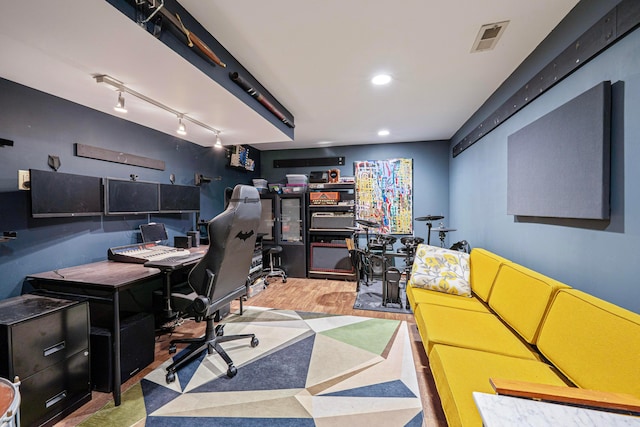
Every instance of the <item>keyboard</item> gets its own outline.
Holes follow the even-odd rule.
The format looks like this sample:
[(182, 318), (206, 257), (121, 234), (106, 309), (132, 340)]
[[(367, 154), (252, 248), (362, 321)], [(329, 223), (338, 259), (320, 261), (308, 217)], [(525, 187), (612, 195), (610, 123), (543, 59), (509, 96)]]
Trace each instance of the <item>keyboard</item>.
[(144, 264), (149, 261), (159, 261), (173, 257), (182, 257), (192, 255), (189, 250), (165, 246), (154, 243), (142, 243), (109, 248), (108, 253), (108, 259), (119, 262)]
[(164, 270), (173, 270), (184, 267), (190, 264), (194, 263), (198, 261), (204, 256), (204, 252), (192, 252), (186, 251), (189, 255), (174, 255), (166, 257), (162, 259), (150, 260), (144, 263), (144, 267), (151, 267), (158, 268)]

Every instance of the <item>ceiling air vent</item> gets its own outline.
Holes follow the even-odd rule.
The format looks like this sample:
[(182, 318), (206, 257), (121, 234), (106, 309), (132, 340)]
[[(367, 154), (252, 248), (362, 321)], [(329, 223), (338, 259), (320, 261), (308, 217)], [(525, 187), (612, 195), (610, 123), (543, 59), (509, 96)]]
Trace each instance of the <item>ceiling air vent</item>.
[(486, 24), (481, 27), (471, 50), (471, 52), (481, 52), (491, 50), (494, 48), (510, 21), (503, 21), (498, 23)]

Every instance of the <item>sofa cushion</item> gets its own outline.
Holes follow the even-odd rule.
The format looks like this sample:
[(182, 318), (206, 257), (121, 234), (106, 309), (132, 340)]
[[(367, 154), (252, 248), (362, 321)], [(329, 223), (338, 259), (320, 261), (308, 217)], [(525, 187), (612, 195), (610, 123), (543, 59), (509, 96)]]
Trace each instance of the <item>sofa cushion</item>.
[(490, 292), (499, 269), (500, 265), (510, 261), (505, 258), (499, 256), (487, 250), (479, 248), (475, 248), (471, 250), (470, 259), (470, 283), (473, 293), (482, 300), (486, 302), (489, 298)]
[(490, 306), (500, 317), (523, 337), (528, 343), (535, 343), (543, 317), (550, 303), (552, 297), (557, 289), (568, 288), (568, 286), (534, 271), (514, 263), (506, 263), (501, 265), (494, 283), (488, 302)]
[(489, 311), (488, 307), (476, 297), (466, 298), (450, 294), (432, 291), (407, 285), (407, 296), (411, 306), (414, 310), (420, 304), (434, 304), (488, 313)]
[(435, 344), (442, 344), (491, 352), (521, 358), (537, 360), (538, 356), (514, 333), (492, 314), (466, 310), (430, 304), (419, 304), (415, 310), (415, 318), (427, 355), (431, 354), (432, 349)]
[(428, 245), (420, 244), (417, 248), (409, 282), (411, 286), (455, 295), (471, 297), (471, 288), (469, 282), (469, 254)]
[(429, 356), (429, 363), (447, 421), (449, 426), (482, 426), (482, 421), (472, 396), (473, 391), (489, 393), (494, 393), (488, 378), (509, 379), (561, 386), (566, 385), (550, 366), (539, 361), (516, 358), (474, 350), (438, 345), (434, 346), (433, 350)]
[(575, 289), (562, 289), (555, 295), (548, 313), (543, 322), (537, 344), (540, 351), (547, 358), (565, 375), (579, 387), (604, 391), (626, 393), (640, 398), (640, 315)]

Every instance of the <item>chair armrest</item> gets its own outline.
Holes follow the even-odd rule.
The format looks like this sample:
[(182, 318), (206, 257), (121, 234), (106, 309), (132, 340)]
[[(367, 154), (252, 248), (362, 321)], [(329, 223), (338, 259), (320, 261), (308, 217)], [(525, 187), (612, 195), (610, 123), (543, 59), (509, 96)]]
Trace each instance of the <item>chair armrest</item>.
[(528, 398), (550, 402), (562, 403), (600, 409), (629, 413), (640, 414), (640, 399), (628, 394), (576, 388), (533, 383), (513, 380), (490, 378), (489, 380), (493, 388), (497, 394)]

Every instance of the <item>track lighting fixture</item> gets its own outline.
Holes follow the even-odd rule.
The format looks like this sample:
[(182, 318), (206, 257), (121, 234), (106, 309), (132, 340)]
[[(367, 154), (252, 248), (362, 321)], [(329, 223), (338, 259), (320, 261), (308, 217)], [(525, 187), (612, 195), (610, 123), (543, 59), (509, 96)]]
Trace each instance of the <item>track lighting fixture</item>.
[(183, 135), (183, 136), (187, 134), (185, 125), (182, 121), (182, 117), (179, 116), (179, 123), (178, 127), (176, 131), (179, 135)]
[(214, 146), (216, 149), (220, 149), (223, 148), (220, 137), (219, 132), (216, 132), (216, 137)]
[(124, 112), (128, 111), (124, 107), (124, 92), (166, 111), (171, 113), (179, 118), (179, 124), (176, 132), (180, 135), (186, 135), (186, 127), (184, 121), (188, 121), (212, 132), (216, 135), (215, 146), (218, 147), (218, 142), (220, 147), (222, 147), (219, 136), (220, 130), (216, 129), (166, 105), (129, 88), (119, 81), (105, 74), (93, 76), (97, 83), (102, 83), (114, 87), (118, 92), (118, 102), (114, 109), (120, 112)]
[(118, 95), (117, 103), (114, 107), (114, 110), (121, 113), (127, 113), (127, 110), (125, 106), (125, 100), (121, 90), (120, 92), (119, 90)]

